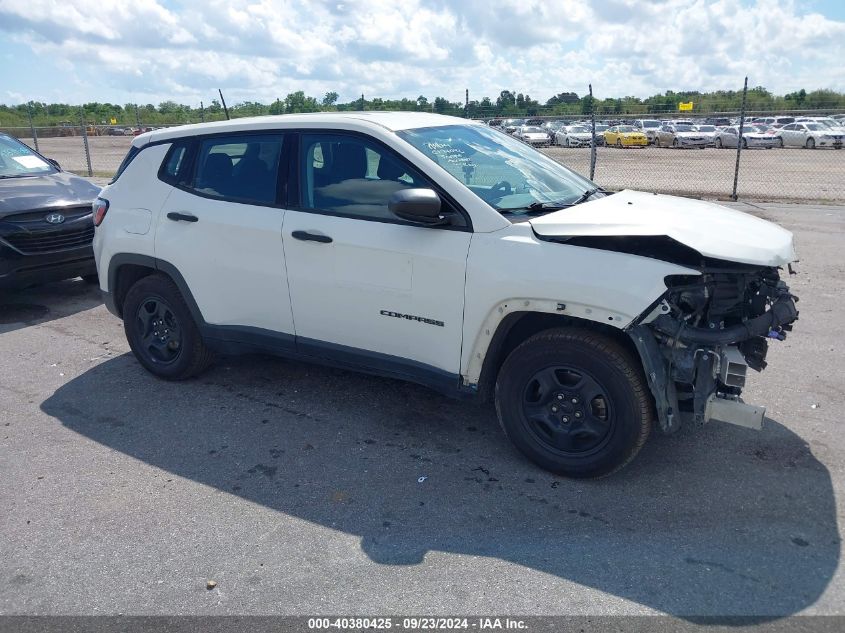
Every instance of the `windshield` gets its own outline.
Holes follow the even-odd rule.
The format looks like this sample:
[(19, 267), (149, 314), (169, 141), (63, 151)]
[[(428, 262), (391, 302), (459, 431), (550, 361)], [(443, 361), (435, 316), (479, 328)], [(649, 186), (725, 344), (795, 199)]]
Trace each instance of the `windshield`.
[(571, 171), (542, 153), (507, 135), (487, 127), (467, 125), (449, 125), (398, 131), (397, 135), (427, 156), (466, 186), (476, 195), (498, 211), (519, 214), (542, 210), (546, 204), (548, 209), (578, 202), (586, 192), (597, 189), (595, 184)]
[(596, 124), (595, 127), (595, 131), (598, 132), (602, 132), (610, 128), (608, 127), (610, 126), (600, 124)]
[(10, 137), (0, 135), (0, 178), (8, 178), (51, 173), (55, 172), (55, 168), (22, 143)]
[(661, 125), (659, 121), (653, 120), (646, 120), (642, 121), (642, 127), (645, 128), (657, 128)]
[(715, 126), (709, 125), (699, 125), (698, 127), (697, 125), (697, 130), (701, 132), (711, 132), (715, 131)]
[(631, 126), (626, 126), (622, 125), (624, 126), (619, 126), (615, 129), (619, 132), (622, 133), (634, 132), (635, 130), (636, 129)]
[(584, 127), (576, 126), (574, 126), (568, 129), (569, 133), (585, 133), (589, 134), (589, 129)]
[(690, 125), (676, 125), (674, 129), (678, 132), (690, 132), (694, 131), (693, 127)]
[(545, 132), (542, 128), (534, 126), (528, 126), (530, 127), (525, 127), (523, 128), (523, 132), (528, 133), (543, 133)]

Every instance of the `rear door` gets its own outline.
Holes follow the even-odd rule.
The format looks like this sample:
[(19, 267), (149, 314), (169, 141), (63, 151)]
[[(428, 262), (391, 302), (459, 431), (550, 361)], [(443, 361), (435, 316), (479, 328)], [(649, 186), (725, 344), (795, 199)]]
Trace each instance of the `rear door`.
[[(206, 323), (225, 328), (217, 333), (232, 332), (233, 327), (241, 332), (287, 335), (289, 346), (293, 347), (293, 321), (288, 292), (281, 234), (285, 211), (277, 201), (281, 195), (279, 169), (284, 137), (275, 131), (258, 133), (217, 135), (197, 139), (192, 146), (173, 145), (160, 176), (175, 185), (163, 208), (155, 239), (156, 256), (174, 266), (184, 278)], [(180, 164), (184, 157), (191, 164)]]
[(290, 292), (299, 352), (368, 366), (394, 374), (440, 376), (457, 384), (460, 368), (466, 263), (471, 235), (468, 219), (458, 213), (458, 226), (426, 227), (403, 221), (387, 210), (391, 193), (404, 188), (430, 188), (432, 183), (407, 161), (368, 136), (313, 131), (301, 133), (296, 161), (299, 190), (294, 204), (286, 213), (283, 233)]

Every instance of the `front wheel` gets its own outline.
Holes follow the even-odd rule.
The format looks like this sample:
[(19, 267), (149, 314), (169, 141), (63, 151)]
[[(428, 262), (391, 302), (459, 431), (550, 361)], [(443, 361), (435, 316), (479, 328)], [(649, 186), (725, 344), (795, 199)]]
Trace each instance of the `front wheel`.
[(806, 148), (809, 149), (815, 149), (815, 141), (813, 138), (809, 138), (806, 142)]
[(715, 142), (715, 146), (717, 149), (721, 149), (724, 147), (720, 138), (717, 138)]
[(213, 355), (203, 342), (201, 334), (179, 290), (171, 279), (160, 273), (142, 278), (129, 289), (123, 305), (124, 330), (131, 349), (141, 365), (156, 376), (169, 380), (182, 380), (200, 373), (212, 363)]
[(641, 368), (628, 351), (608, 337), (583, 329), (558, 328), (542, 332), (526, 340), (509, 355), (502, 367), (496, 383), (495, 402), (499, 421), (506, 434), (523, 454), (540, 467), (555, 473), (576, 478), (590, 478), (608, 475), (622, 468), (634, 458), (648, 437), (654, 415), (652, 403)]

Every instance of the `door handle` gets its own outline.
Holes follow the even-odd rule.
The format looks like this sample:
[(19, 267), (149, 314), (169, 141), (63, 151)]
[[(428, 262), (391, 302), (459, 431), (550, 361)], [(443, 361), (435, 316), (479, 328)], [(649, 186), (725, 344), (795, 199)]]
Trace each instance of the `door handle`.
[(193, 215), (188, 213), (176, 212), (169, 212), (166, 217), (171, 220), (176, 221), (197, 222), (199, 218)]
[(333, 241), (331, 237), (325, 235), (312, 233), (305, 231), (297, 230), (292, 232), (292, 237), (299, 240), (306, 241), (313, 241), (321, 243), (330, 243)]

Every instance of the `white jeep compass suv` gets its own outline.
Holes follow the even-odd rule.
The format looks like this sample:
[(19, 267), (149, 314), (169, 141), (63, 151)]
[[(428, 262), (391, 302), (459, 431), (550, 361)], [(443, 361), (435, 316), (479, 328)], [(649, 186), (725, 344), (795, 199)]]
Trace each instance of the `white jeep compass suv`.
[(95, 254), (107, 307), (123, 321), (128, 341), (140, 364), (159, 377), (179, 381), (199, 373), (211, 363), (214, 353), (266, 352), (414, 381), (452, 395), (494, 400), (501, 426), (520, 451), (544, 469), (575, 477), (605, 476), (631, 461), (645, 441), (653, 424), (667, 434), (687, 420), (698, 423), (713, 419), (761, 428), (764, 410), (740, 400), (748, 368), (762, 370), (769, 340), (782, 339), (797, 315), (794, 300), (778, 271), (795, 259), (791, 233), (761, 219), (705, 202), (625, 190), (612, 195), (530, 147), (490, 127), (461, 119), (427, 114), (360, 112), (261, 117), (159, 130), (136, 137), (114, 180), (95, 203)]

